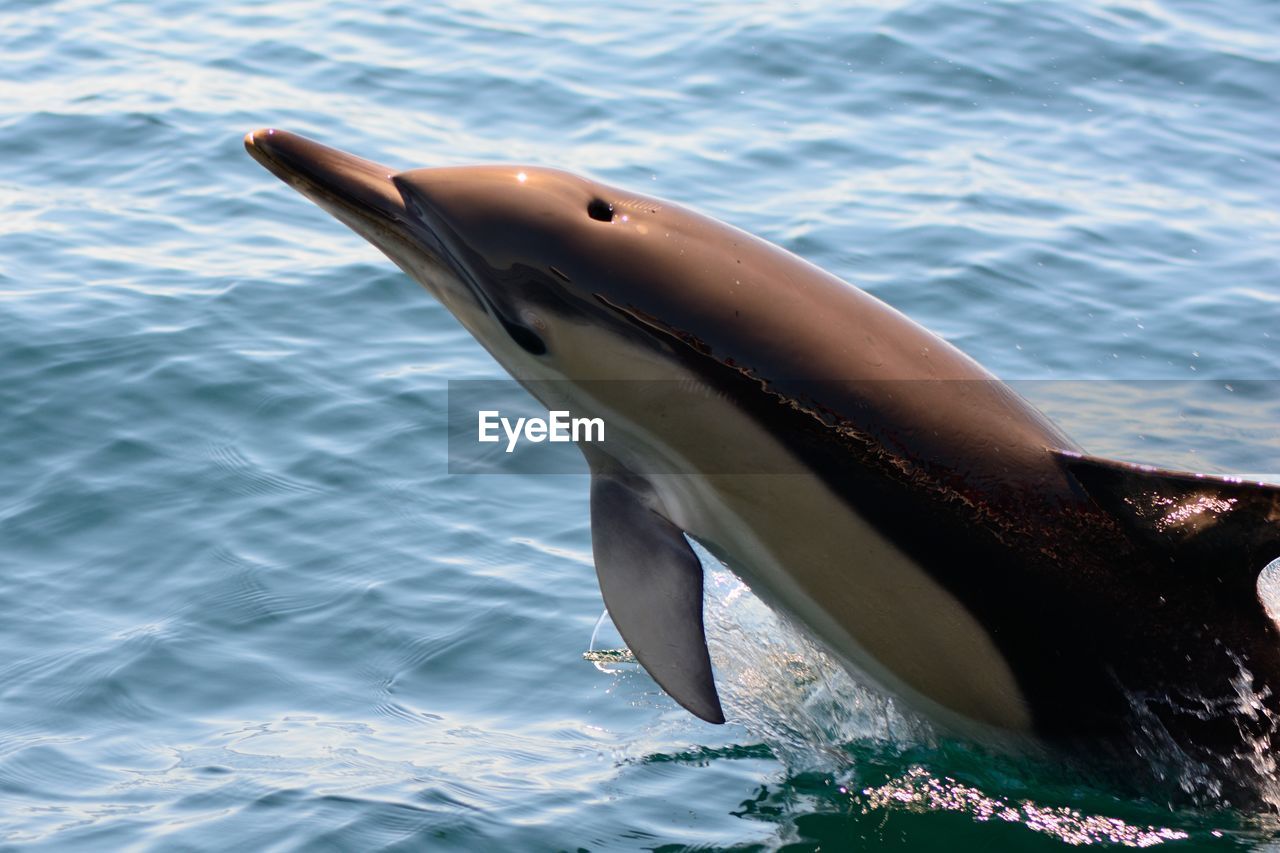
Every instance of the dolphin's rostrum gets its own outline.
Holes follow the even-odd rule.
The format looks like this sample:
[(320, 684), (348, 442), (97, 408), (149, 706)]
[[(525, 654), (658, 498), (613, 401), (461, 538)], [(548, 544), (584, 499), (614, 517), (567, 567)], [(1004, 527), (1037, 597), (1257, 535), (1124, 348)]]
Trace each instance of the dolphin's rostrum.
[[(701, 568), (684, 535), (704, 543), (767, 601), (799, 620), (860, 673), (946, 728), (1032, 733), (1059, 740), (1117, 738), (1138, 711), (1159, 723), (1190, 756), (1231, 755), (1242, 740), (1270, 740), (1269, 715), (1236, 713), (1243, 678), (1267, 710), (1280, 701), (1280, 637), (1256, 595), (1258, 571), (1280, 555), (1280, 490), (1274, 486), (1158, 470), (1087, 456), (1047, 419), (967, 356), (879, 300), (771, 244), (690, 210), (556, 170), (508, 165), (396, 171), (283, 131), (262, 130), (246, 136), (247, 149), (265, 167), (373, 243), (445, 305), (512, 375), (537, 395), (542, 387), (569, 388), (574, 410), (608, 415), (608, 451), (589, 445), (593, 550), (605, 603), (637, 659), (675, 700), (706, 721), (724, 721), (703, 636)], [(711, 389), (694, 403), (626, 390), (650, 382)]]

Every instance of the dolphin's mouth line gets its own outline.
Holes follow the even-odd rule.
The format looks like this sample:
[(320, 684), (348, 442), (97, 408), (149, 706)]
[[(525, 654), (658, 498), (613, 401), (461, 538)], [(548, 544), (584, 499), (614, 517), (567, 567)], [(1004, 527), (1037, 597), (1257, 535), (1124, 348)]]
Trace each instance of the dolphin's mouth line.
[(279, 178), (324, 207), (333, 206), (370, 220), (406, 225), (405, 205), (392, 179), (396, 170), (375, 162), (356, 157), (284, 131), (265, 129), (251, 132), (244, 139), (246, 149), (251, 156)]
[(356, 157), (283, 131), (268, 129), (250, 132), (245, 138), (246, 149), (260, 163), (279, 178), (339, 217), (353, 219), (365, 225), (379, 228), (384, 234), (415, 250), (424, 249), (452, 271), (478, 296), (476, 284), (469, 272), (445, 243), (439, 228), (409, 206), (394, 169), (375, 162)]
[(485, 313), (489, 314), (522, 349), (537, 356), (546, 352), (546, 345), (535, 331), (509, 315), (481, 285), (472, 271), (449, 246), (445, 235), (448, 230), (431, 206), (405, 186), (397, 171), (381, 164), (351, 155), (287, 132), (269, 129), (250, 132), (245, 138), (246, 149), (262, 166), (371, 240), (375, 235), (364, 232), (377, 230), (385, 241), (381, 247), (395, 260), (396, 250), (386, 243), (394, 242), (404, 247), (406, 259), (416, 253), (426, 253), (451, 272)]
[[(401, 245), (410, 253), (427, 253), (455, 276), (483, 309), (497, 313), (469, 270), (448, 247), (439, 227), (420, 214), (426, 211), (411, 209), (405, 192), (397, 181), (398, 172), (392, 168), (336, 150), (288, 132), (265, 129), (251, 132), (244, 139), (247, 151), (270, 172), (371, 240), (373, 236), (364, 232), (376, 229), (384, 239)], [(383, 249), (396, 260), (388, 246), (382, 245)]]

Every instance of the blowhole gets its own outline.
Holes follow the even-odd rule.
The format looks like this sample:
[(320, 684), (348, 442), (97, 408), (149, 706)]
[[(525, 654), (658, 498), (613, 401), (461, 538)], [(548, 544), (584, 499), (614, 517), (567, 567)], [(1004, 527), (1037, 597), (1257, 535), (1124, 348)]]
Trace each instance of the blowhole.
[(604, 200), (599, 198), (595, 198), (588, 203), (587, 210), (588, 215), (593, 219), (604, 222), (611, 222), (614, 216), (613, 205)]

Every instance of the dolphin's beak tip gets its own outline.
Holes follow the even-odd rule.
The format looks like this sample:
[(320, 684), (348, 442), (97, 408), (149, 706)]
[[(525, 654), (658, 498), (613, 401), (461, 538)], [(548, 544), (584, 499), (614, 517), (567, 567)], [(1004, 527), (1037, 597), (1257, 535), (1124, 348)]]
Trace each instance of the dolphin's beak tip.
[(278, 131), (274, 128), (259, 128), (248, 132), (243, 139), (246, 149), (251, 151), (263, 142), (270, 137), (274, 136)]
[(269, 129), (252, 130), (245, 134), (243, 141), (245, 149), (254, 159), (258, 159), (260, 156), (259, 140), (267, 135)]

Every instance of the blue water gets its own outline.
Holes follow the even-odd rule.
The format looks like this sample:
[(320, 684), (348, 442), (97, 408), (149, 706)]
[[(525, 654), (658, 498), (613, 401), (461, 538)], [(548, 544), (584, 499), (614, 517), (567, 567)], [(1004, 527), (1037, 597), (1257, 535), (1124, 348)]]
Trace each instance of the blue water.
[(1111, 383), (1033, 383), (1028, 393), (1093, 452), (1205, 471), (1280, 471), (1280, 259), (1280, 7), (1271, 1), (1139, 0), (599, 4), (90, 2), (11, 0), (0, 8), (0, 845), (73, 849), (1039, 849), (1118, 840), (1177, 849), (1265, 847), (1280, 827), (1266, 809), (1237, 813), (1174, 790), (1128, 791), (938, 738), (842, 672), (796, 631), (778, 624), (727, 572), (710, 565), (709, 633), (731, 724), (714, 729), (683, 713), (632, 665), (596, 667), (582, 659), (602, 608), (591, 565), (585, 481), (580, 476), (460, 476), (447, 473), (443, 392), (448, 381), (503, 375), (447, 313), (375, 251), (245, 157), (240, 137), (255, 126), (281, 126), (398, 167), (511, 160), (560, 167), (689, 204), (783, 245), (889, 301), (1007, 378), (1166, 380), (1133, 393)]

